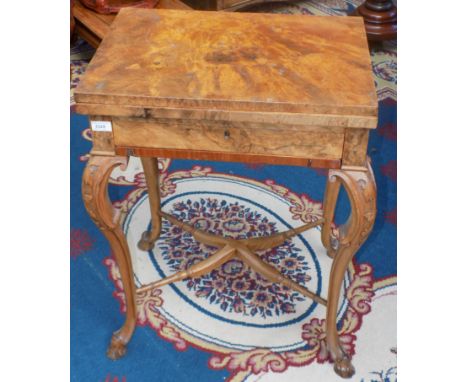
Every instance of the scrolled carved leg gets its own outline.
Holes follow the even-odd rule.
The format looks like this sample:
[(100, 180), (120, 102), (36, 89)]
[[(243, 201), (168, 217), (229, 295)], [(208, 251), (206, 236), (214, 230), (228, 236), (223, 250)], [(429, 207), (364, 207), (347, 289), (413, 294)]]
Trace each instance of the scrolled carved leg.
[[(334, 255), (329, 284), (326, 321), (327, 343), (334, 360), (334, 371), (343, 378), (350, 378), (354, 373), (354, 368), (351, 363), (350, 357), (340, 345), (336, 322), (339, 296), (346, 270), (355, 254), (367, 238), (373, 226), (376, 214), (376, 186), (371, 167), (368, 160), (366, 171), (330, 170), (328, 175), (327, 194), (330, 204), (325, 208), (335, 208), (338, 183), (344, 186), (350, 201), (351, 212), (347, 222), (339, 228), (339, 238), (336, 250), (332, 248)], [(325, 215), (333, 217), (332, 211), (326, 210)]]
[(107, 189), (109, 177), (113, 169), (117, 166), (125, 166), (127, 163), (127, 158), (110, 156), (95, 156), (91, 155), (83, 174), (82, 185), (82, 194), (85, 206), (91, 218), (107, 239), (114, 255), (119, 268), (126, 300), (126, 318), (122, 327), (113, 334), (107, 353), (108, 357), (112, 359), (117, 359), (123, 356), (126, 351), (126, 345), (129, 342), (134, 331), (136, 321), (135, 288), (133, 277), (133, 273), (130, 255), (125, 236), (118, 222), (118, 220), (108, 196)]
[(332, 177), (328, 176), (323, 205), (324, 222), (322, 227), (321, 236), (322, 243), (326, 249), (329, 257), (333, 258), (338, 247), (338, 241), (331, 234), (337, 200), (339, 193), (340, 187), (340, 183), (336, 177)]
[(153, 249), (155, 241), (159, 238), (161, 230), (160, 202), (159, 175), (158, 162), (157, 158), (152, 158), (140, 157), (143, 167), (147, 185), (150, 206), (152, 226), (151, 230), (143, 232), (142, 236), (138, 244), (138, 246), (141, 250), (146, 251)]

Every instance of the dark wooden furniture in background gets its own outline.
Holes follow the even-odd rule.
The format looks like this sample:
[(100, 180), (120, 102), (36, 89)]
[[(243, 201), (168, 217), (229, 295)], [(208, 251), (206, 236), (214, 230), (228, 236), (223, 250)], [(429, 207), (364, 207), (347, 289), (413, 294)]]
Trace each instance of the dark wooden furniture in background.
[(286, 2), (289, 0), (184, 0), (188, 5), (194, 9), (200, 10), (233, 11), (252, 6), (266, 3), (279, 2)]
[(106, 14), (117, 13), (121, 8), (132, 6), (132, 7), (151, 8), (155, 7), (159, 0), (80, 0), (85, 6), (99, 13)]
[(73, 40), (75, 29), (75, 19), (73, 13), (74, 4), (74, 0), (70, 0), (70, 41), (74, 41)]
[(367, 0), (357, 8), (355, 14), (363, 17), (365, 22), (366, 31), (369, 41), (375, 41), (392, 40), (397, 38), (397, 9), (392, 0)]
[[(376, 214), (376, 185), (366, 152), (369, 130), (377, 126), (377, 99), (363, 20), (357, 17), (313, 17), (298, 15), (160, 10), (125, 8), (117, 16), (104, 44), (99, 47), (75, 93), (77, 112), (90, 115), (93, 145), (83, 177), (83, 199), (88, 212), (108, 240), (120, 270), (127, 306), (125, 323), (112, 337), (107, 356), (115, 359), (124, 355), (136, 324), (135, 298), (137, 294), (174, 282), (207, 273), (235, 255), (270, 281), (284, 284), (326, 306), (326, 333), (328, 348), (335, 362), (335, 370), (341, 377), (351, 377), (354, 372), (350, 357), (340, 344), (337, 328), (337, 307), (344, 276), (348, 265), (371, 231)], [(227, 239), (200, 231), (160, 210), (157, 157), (269, 163), (329, 168), (325, 193), (323, 218), (316, 217), (306, 225), (282, 234), (250, 240)], [(139, 248), (151, 248), (159, 237), (162, 217), (192, 233), (195, 239), (219, 248), (212, 256), (167, 278), (136, 288), (127, 241), (107, 195), (108, 179), (114, 167), (126, 164), (129, 155), (141, 157), (148, 184), (152, 229), (143, 233)], [(327, 300), (282, 275), (279, 270), (256, 255), (255, 251), (271, 247), (315, 225), (321, 225), (322, 242), (333, 262), (330, 275)], [(342, 185), (350, 199), (351, 212), (347, 223), (340, 227), (338, 238), (332, 237), (332, 225), (338, 194)]]
[[(75, 0), (73, 7), (73, 14), (75, 21), (75, 32), (92, 46), (96, 49), (104, 37), (109, 31), (112, 23), (116, 15), (112, 14), (100, 14), (82, 5), (79, 0)], [(191, 8), (180, 0), (159, 0), (155, 9), (182, 9), (189, 10)]]
[[(397, 22), (396, 9), (391, 0), (366, 0), (361, 6), (356, 9), (355, 14), (363, 17), (365, 21), (367, 36), (370, 41), (376, 41), (396, 39), (397, 33)], [(100, 14), (82, 5), (79, 0), (76, 0), (72, 6), (74, 18), (71, 20), (71, 24), (76, 23), (76, 33), (79, 35), (94, 47), (97, 48), (105, 35), (106, 35), (115, 16), (114, 14)], [(183, 0), (159, 0), (156, 5), (156, 9), (191, 9), (232, 11), (252, 5), (282, 0)], [(84, 2), (91, 0), (80, 0)]]

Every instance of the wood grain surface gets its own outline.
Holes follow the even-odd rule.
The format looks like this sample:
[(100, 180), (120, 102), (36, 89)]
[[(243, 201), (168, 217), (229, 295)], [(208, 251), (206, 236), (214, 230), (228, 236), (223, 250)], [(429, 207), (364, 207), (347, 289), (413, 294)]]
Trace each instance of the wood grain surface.
[(96, 12), (102, 14), (115, 14), (119, 12), (122, 8), (129, 7), (154, 8), (159, 0), (80, 0), (82, 4)]
[(280, 2), (285, 2), (288, 0), (184, 0), (191, 8), (196, 10), (225, 11), (232, 11), (239, 10), (243, 8), (247, 8), (256, 5), (265, 3)]
[(346, 167), (360, 167), (364, 169), (366, 168), (367, 160), (367, 148), (368, 144), (369, 132), (367, 129), (347, 129), (345, 133), (345, 137), (344, 141), (343, 152), (342, 165)]
[[(99, 46), (102, 40), (110, 30), (110, 26), (117, 15), (111, 14), (100, 14), (92, 10), (87, 8), (80, 3), (80, 1), (75, 1), (73, 5), (73, 13), (76, 24), (76, 30), (78, 34), (95, 48)], [(187, 10), (191, 8), (180, 0), (160, 0), (155, 8), (160, 9), (183, 9)]]
[(89, 66), (86, 75), (75, 92), (76, 102), (146, 107), (207, 108), (216, 110), (259, 111), (335, 115), (377, 116), (377, 102), (363, 20), (353, 17), (329, 17), (294, 15), (206, 12), (156, 9), (152, 10), (126, 8), (120, 12)]
[(155, 122), (149, 122), (136, 119), (113, 119), (114, 140), (117, 146), (129, 146), (189, 150), (193, 149), (220, 152), (288, 156), (306, 158), (329, 159), (341, 159), (344, 139), (344, 129), (317, 128), (313, 130), (309, 128), (291, 126), (278, 128), (274, 125), (251, 126), (252, 124), (197, 121), (162, 120)]
[(235, 122), (270, 123), (279, 125), (288, 124), (311, 126), (344, 127), (355, 128), (374, 128), (377, 123), (377, 116), (335, 115), (295, 113), (262, 112), (240, 111), (232, 111), (212, 109), (189, 109), (144, 107), (100, 104), (84, 103), (76, 104), (76, 113), (91, 115), (101, 114), (101, 115), (122, 117), (155, 118), (168, 118), (190, 120), (217, 120)]
[(177, 149), (153, 148), (144, 148), (119, 146), (115, 148), (116, 155), (146, 157), (155, 157), (179, 159), (220, 161), (248, 163), (258, 163), (280, 165), (300, 166), (316, 168), (333, 169), (339, 169), (341, 166), (341, 159), (315, 159), (284, 156), (274, 156), (270, 155), (220, 152), (211, 150), (210, 151), (193, 149), (189, 150)]

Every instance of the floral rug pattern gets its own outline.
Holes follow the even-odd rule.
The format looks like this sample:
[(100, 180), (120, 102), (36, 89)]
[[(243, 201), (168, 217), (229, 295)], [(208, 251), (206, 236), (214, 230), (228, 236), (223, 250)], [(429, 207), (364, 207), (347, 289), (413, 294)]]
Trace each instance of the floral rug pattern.
[[(208, 299), (211, 304), (219, 304), (221, 309), (226, 312), (234, 311), (253, 316), (258, 315), (264, 318), (295, 312), (295, 301), (303, 301), (304, 297), (297, 292), (278, 284), (269, 282), (260, 275), (252, 271), (239, 260), (232, 259), (207, 275), (185, 281), (188, 289), (196, 291), (195, 296)], [(270, 235), (278, 232), (274, 223), (270, 222), (257, 211), (252, 211), (238, 202), (229, 204), (224, 200), (200, 198), (200, 202), (189, 199), (179, 203), (169, 213), (178, 219), (206, 232), (236, 239), (242, 239)], [(213, 254), (215, 249), (196, 242), (191, 235), (163, 220), (161, 239), (158, 244), (162, 256), (170, 266), (171, 270), (175, 272), (185, 269)], [(274, 265), (290, 278), (299, 283), (307, 282), (311, 278), (306, 272), (310, 269), (300, 254), (300, 249), (288, 241), (282, 245), (262, 253), (261, 257), (269, 263)]]

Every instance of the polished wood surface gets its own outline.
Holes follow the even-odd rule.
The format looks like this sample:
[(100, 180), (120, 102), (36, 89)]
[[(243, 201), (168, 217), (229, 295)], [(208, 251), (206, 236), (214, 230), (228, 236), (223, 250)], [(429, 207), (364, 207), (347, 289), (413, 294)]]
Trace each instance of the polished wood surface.
[(82, 3), (87, 7), (99, 13), (105, 14), (118, 13), (121, 8), (128, 7), (134, 7), (151, 8), (155, 7), (159, 0), (78, 0)]
[(300, 158), (331, 159), (339, 160), (342, 155), (344, 136), (344, 128), (334, 128), (295, 126), (287, 126), (209, 121), (192, 121), (166, 120), (152, 121), (133, 119), (114, 119), (113, 125), (114, 133), (114, 141), (117, 146), (149, 148), (156, 147), (168, 149), (189, 150), (195, 147), (199, 150), (233, 153), (296, 157)]
[[(97, 48), (100, 44), (103, 38), (107, 35), (110, 30), (110, 27), (115, 18), (116, 14), (100, 14), (84, 6), (78, 1), (74, 1), (73, 10), (74, 17), (76, 24), (76, 33), (89, 43), (93, 47)], [(155, 7), (159, 9), (192, 9), (180, 0), (160, 0)]]
[(377, 41), (392, 40), (397, 38), (397, 7), (394, 5), (392, 0), (365, 0), (356, 10), (355, 15), (363, 17), (368, 38), (371, 41)]
[[(328, 176), (324, 204), (324, 217), (325, 221), (322, 230), (322, 242), (327, 250), (328, 254), (333, 260), (329, 283), (326, 322), (327, 341), (328, 349), (334, 358), (334, 371), (343, 378), (350, 378), (355, 371), (351, 361), (350, 355), (345, 352), (340, 344), (336, 321), (340, 292), (345, 273), (354, 255), (365, 241), (372, 230), (376, 215), (376, 185), (369, 159), (367, 162), (365, 171), (330, 170)], [(331, 239), (331, 228), (340, 186), (344, 187), (351, 206), (351, 212), (346, 223), (339, 227), (339, 240)]]
[(366, 129), (347, 129), (345, 135), (343, 150), (342, 161), (342, 167), (362, 167), (362, 169), (366, 169), (367, 155), (367, 150), (369, 131)]
[(269, 154), (262, 155), (258, 154), (232, 153), (192, 149), (188, 150), (177, 149), (149, 148), (127, 147), (121, 146), (115, 148), (115, 154), (123, 156), (156, 157), (179, 159), (200, 160), (208, 160), (232, 162), (253, 163), (300, 166), (318, 168), (331, 168), (336, 169), (341, 168), (341, 160), (337, 159), (311, 159), (277, 155), (273, 156)]
[(90, 115), (101, 115), (121, 117), (131, 117), (151, 119), (158, 119), (165, 118), (187, 120), (199, 120), (259, 123), (297, 125), (309, 126), (362, 128), (371, 129), (375, 128), (377, 123), (377, 116), (340, 115), (320, 114), (290, 113), (251, 111), (223, 110), (215, 109), (191, 109), (187, 108), (181, 109), (167, 107), (163, 108), (130, 106), (87, 103), (80, 103), (75, 106), (78, 113)]
[(250, 7), (254, 5), (276, 2), (286, 2), (289, 0), (183, 0), (192, 8), (198, 10), (233, 11), (242, 9)]
[(228, 110), (288, 112), (292, 113), (377, 116), (377, 100), (362, 19), (350, 17), (313, 17), (294, 15), (204, 12), (193, 11), (150, 10), (126, 8), (121, 11), (114, 21), (112, 34), (105, 39), (88, 67), (86, 76), (75, 91), (76, 102), (149, 107), (199, 108)]
[(138, 244), (139, 248), (144, 251), (150, 251), (154, 246), (154, 242), (159, 238), (161, 230), (160, 199), (159, 173), (157, 157), (140, 157), (142, 164), (147, 184), (150, 206), (152, 226), (151, 230), (143, 232), (142, 236)]
[(126, 345), (130, 340), (135, 328), (136, 320), (136, 314), (135, 293), (136, 289), (133, 278), (133, 269), (129, 250), (125, 236), (121, 228), (113, 207), (109, 200), (107, 189), (109, 177), (113, 169), (118, 166), (125, 167), (127, 164), (127, 157), (103, 156), (92, 155), (88, 161), (83, 175), (82, 186), (82, 196), (87, 211), (91, 218), (107, 239), (120, 271), (121, 278), (126, 300), (126, 318), (122, 327), (112, 335), (111, 342), (107, 354), (109, 358), (114, 359), (122, 357), (126, 351)]
[(70, 40), (72, 43), (75, 35), (75, 18), (73, 14), (74, 0), (70, 0)]
[[(83, 177), (83, 197), (89, 214), (108, 239), (117, 259), (128, 304), (126, 320), (122, 328), (112, 336), (108, 354), (113, 359), (123, 356), (134, 329), (136, 317), (134, 308), (135, 294), (209, 272), (235, 256), (270, 281), (281, 283), (326, 306), (326, 340), (338, 375), (348, 378), (355, 372), (349, 356), (340, 344), (337, 329), (337, 306), (345, 272), (351, 260), (371, 231), (376, 216), (376, 186), (367, 154), (369, 130), (377, 125), (377, 103), (364, 27), (358, 18), (243, 14), (125, 9), (119, 15), (97, 52), (76, 92), (77, 111), (88, 114), (92, 122), (105, 121), (106, 131), (93, 131), (93, 149)], [(198, 230), (161, 210), (157, 157), (256, 162), (329, 168), (325, 194), (323, 218), (277, 235), (237, 241)], [(138, 246), (143, 250), (150, 250), (160, 235), (162, 218), (192, 234), (197, 241), (219, 248), (212, 256), (168, 277), (135, 290), (131, 263), (126, 242), (106, 194), (109, 173), (129, 155), (141, 157), (148, 188), (152, 225), (149, 231), (143, 232)], [(274, 247), (316, 225), (321, 225), (322, 242), (333, 261), (331, 270), (327, 300), (284, 276), (275, 266), (262, 260), (255, 252)], [(349, 199), (351, 212), (347, 223), (339, 227), (337, 238), (331, 233), (338, 194), (342, 185)]]
[(87, 30), (94, 35), (99, 41), (103, 39), (106, 34), (108, 33), (110, 26), (114, 19), (116, 15), (102, 15), (92, 11), (83, 6), (79, 1), (75, 1), (74, 4), (73, 11), (75, 18), (77, 24), (78, 34), (80, 34), (80, 29)]

